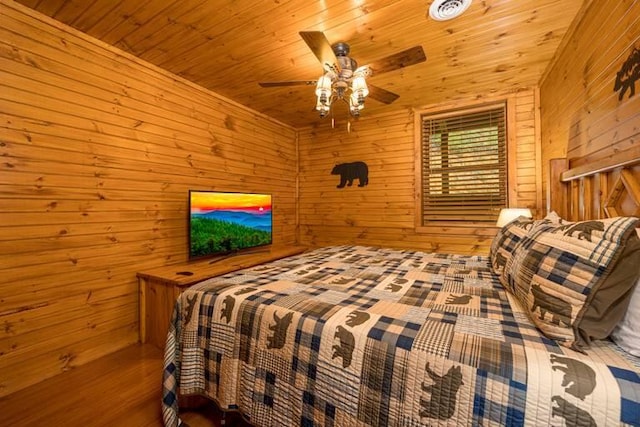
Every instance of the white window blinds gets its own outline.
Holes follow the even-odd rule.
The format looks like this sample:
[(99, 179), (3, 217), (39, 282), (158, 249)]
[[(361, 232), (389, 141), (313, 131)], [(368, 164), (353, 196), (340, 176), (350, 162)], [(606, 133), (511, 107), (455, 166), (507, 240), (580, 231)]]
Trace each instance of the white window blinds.
[(501, 104), (478, 110), (433, 116), (422, 116), (422, 224), (432, 221), (487, 221), (495, 222), (501, 208), (507, 206), (506, 106)]

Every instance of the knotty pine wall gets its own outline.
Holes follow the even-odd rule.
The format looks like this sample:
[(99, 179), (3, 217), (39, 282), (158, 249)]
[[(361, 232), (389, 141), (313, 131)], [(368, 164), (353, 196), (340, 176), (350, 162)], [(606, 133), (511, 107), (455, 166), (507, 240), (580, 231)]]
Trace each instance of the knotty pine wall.
[(274, 243), (286, 244), (296, 241), (296, 131), (186, 82), (10, 1), (0, 0), (0, 152), (2, 156), (0, 187), (0, 388), (0, 397), (138, 341), (138, 300), (136, 271), (187, 260), (187, 190), (194, 189), (271, 192), (274, 196)]
[[(571, 167), (580, 166), (607, 158), (615, 153), (628, 153), (622, 157), (632, 158), (640, 156), (640, 81), (636, 81), (636, 95), (629, 99), (629, 90), (621, 101), (618, 92), (614, 92), (616, 74), (635, 48), (640, 50), (640, 1), (603, 2), (593, 0), (580, 20), (574, 22), (575, 28), (560, 50), (556, 54), (556, 59), (543, 78), (540, 88), (541, 108), (542, 158), (545, 199), (548, 194), (549, 159), (568, 157)], [(596, 212), (591, 217), (599, 217)]]
[[(416, 187), (414, 166), (416, 153), (414, 129), (414, 112), (410, 111), (367, 117), (366, 106), (362, 116), (352, 124), (351, 134), (346, 131), (346, 115), (336, 115), (336, 128), (331, 128), (329, 119), (323, 127), (302, 129), (299, 134), (300, 168), (300, 241), (311, 245), (354, 244), (420, 249), (448, 253), (487, 254), (492, 239), (496, 231), (495, 227), (474, 225), (456, 226), (433, 225), (426, 227), (426, 232), (415, 232), (416, 211), (415, 204)], [(429, 111), (445, 110), (508, 98), (509, 130), (511, 137), (509, 154), (510, 205), (516, 207), (529, 207), (535, 212), (541, 208), (542, 200), (539, 158), (539, 126), (537, 91), (533, 89), (502, 96), (479, 96), (471, 100), (462, 100), (442, 105), (425, 107)], [(369, 166), (369, 184), (365, 187), (357, 187), (358, 181), (351, 187), (337, 189), (339, 176), (329, 174), (336, 163), (363, 161)]]

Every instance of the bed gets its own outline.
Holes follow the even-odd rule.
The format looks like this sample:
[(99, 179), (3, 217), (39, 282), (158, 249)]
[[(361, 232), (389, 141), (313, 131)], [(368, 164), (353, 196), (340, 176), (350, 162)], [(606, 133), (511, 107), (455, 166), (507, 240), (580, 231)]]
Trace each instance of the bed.
[(570, 222), (553, 213), (538, 221), (522, 217), (505, 226), (493, 241), (490, 256), (468, 256), (350, 245), (326, 247), (211, 279), (189, 288), (178, 298), (166, 344), (163, 386), (163, 416), (166, 426), (179, 426), (178, 394), (207, 396), (224, 409), (238, 409), (256, 426), (337, 426), (532, 425), (579, 426), (640, 425), (640, 361), (606, 337), (625, 315), (640, 274), (640, 242), (637, 217), (620, 217)]

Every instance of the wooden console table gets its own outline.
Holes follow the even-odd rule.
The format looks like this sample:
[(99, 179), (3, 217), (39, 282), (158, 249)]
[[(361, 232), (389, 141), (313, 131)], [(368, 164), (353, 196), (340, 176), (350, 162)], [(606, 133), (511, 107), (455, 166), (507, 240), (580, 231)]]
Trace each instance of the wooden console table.
[(164, 266), (137, 273), (139, 289), (139, 338), (142, 343), (150, 343), (164, 349), (168, 328), (170, 323), (175, 301), (182, 291), (192, 285), (207, 279), (234, 271), (304, 252), (308, 248), (301, 246), (291, 246), (271, 247), (264, 251), (245, 254), (240, 253), (221, 259), (209, 259)]

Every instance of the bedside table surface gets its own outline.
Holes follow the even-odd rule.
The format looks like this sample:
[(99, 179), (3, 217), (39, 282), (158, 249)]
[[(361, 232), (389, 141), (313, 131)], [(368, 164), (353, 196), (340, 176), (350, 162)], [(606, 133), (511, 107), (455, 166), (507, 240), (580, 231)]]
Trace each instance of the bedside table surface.
[(279, 259), (301, 253), (308, 249), (307, 247), (294, 245), (286, 246), (273, 246), (261, 251), (234, 254), (224, 257), (193, 261), (159, 267), (137, 273), (138, 278), (164, 282), (168, 285), (176, 286), (181, 288), (189, 286), (209, 278)]

